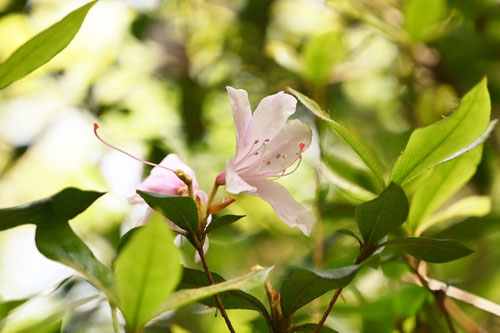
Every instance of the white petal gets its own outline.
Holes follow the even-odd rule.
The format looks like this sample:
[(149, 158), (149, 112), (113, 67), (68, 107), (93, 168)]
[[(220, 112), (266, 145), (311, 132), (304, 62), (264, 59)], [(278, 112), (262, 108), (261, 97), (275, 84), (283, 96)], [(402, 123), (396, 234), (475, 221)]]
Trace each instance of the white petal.
[(246, 131), (252, 115), (251, 111), (251, 107), (248, 99), (248, 95), (246, 91), (242, 89), (235, 89), (231, 87), (227, 86), (226, 88), (228, 93), (231, 106), (233, 112), (233, 116), (236, 134), (237, 145), (236, 150), (236, 155), (245, 148), (248, 143), (244, 140)]
[(265, 97), (259, 104), (252, 117), (245, 136), (250, 142), (254, 142), (255, 140), (259, 140), (259, 143), (263, 143), (266, 139), (272, 139), (282, 128), (285, 124), (288, 117), (294, 113), (296, 108), (296, 99), (290, 95), (280, 92), (279, 93)]
[(257, 196), (268, 202), (272, 207), (280, 219), (291, 227), (297, 226), (305, 235), (309, 236), (315, 221), (313, 214), (293, 198), (288, 190), (278, 183), (265, 179), (248, 181), (249, 183), (257, 188), (257, 191), (249, 194)]
[(241, 178), (236, 172), (234, 168), (234, 163), (233, 158), (227, 160), (225, 174), (226, 186), (226, 190), (231, 193), (237, 194), (243, 192), (253, 192), (257, 189), (250, 185)]

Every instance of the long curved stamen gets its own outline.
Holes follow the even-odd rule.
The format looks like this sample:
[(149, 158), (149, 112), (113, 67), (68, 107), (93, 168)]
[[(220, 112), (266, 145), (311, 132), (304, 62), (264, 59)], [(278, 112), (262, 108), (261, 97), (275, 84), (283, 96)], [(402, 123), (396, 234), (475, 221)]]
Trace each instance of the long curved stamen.
[(176, 170), (171, 169), (164, 166), (147, 161), (141, 159), (115, 146), (110, 144), (100, 137), (97, 131), (99, 127), (98, 123), (94, 123), (94, 133), (97, 138), (103, 143), (109, 147), (122, 153), (136, 160), (145, 164), (162, 168), (173, 172), (177, 174)]

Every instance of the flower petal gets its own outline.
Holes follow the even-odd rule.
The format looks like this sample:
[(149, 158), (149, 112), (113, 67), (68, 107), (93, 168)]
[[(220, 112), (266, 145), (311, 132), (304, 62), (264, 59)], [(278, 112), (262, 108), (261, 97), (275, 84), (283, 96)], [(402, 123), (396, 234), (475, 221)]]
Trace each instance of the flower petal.
[(225, 174), (226, 190), (231, 193), (237, 194), (243, 192), (253, 192), (257, 189), (250, 185), (241, 178), (235, 170), (234, 165), (234, 159), (232, 158), (227, 160), (226, 165)]
[(296, 99), (290, 95), (280, 91), (279, 93), (265, 97), (259, 104), (253, 115), (245, 135), (245, 139), (251, 143), (258, 139), (261, 144), (267, 139), (272, 139), (282, 128), (285, 124), (289, 116), (295, 112), (296, 106)]
[[(287, 122), (280, 132), (273, 137), (266, 145), (265, 150), (261, 150), (261, 154), (256, 156), (251, 156), (238, 166), (237, 170), (242, 178), (261, 178), (277, 176), (290, 167), (296, 162), (302, 152), (310, 146), (312, 138), (312, 132), (309, 126), (305, 123), (297, 119), (294, 119)], [(305, 145), (301, 150), (301, 144)]]
[(272, 207), (280, 219), (291, 227), (297, 226), (305, 235), (309, 236), (315, 221), (314, 215), (302, 205), (295, 200), (287, 189), (278, 183), (264, 179), (247, 181), (248, 183), (256, 187), (258, 191), (249, 194), (259, 197), (268, 202)]
[(248, 100), (248, 95), (246, 91), (242, 89), (235, 89), (229, 86), (226, 87), (228, 93), (231, 106), (233, 112), (233, 116), (236, 134), (236, 155), (245, 148), (248, 142), (244, 142), (244, 137), (252, 116), (251, 108), (250, 104)]
[[(154, 167), (148, 177), (141, 183), (136, 188), (143, 191), (153, 192), (166, 195), (178, 195), (179, 188), (185, 186), (185, 185), (173, 172), (160, 167)], [(193, 184), (193, 188), (197, 191), (198, 185), (194, 171), (180, 160), (176, 154), (169, 154), (161, 161), (160, 165), (173, 170), (182, 170), (192, 178)], [(131, 197), (132, 202), (137, 201), (132, 198)]]

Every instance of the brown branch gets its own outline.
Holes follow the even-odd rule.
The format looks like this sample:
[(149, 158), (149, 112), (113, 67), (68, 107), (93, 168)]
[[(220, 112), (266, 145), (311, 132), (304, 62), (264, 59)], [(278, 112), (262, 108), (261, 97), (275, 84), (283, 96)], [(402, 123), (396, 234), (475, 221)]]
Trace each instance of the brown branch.
[[(214, 296), (217, 306), (219, 309), (225, 321), (228, 328), (231, 333), (235, 333), (235, 331), (230, 320), (226, 311), (218, 294), (215, 294)], [(211, 274), (203, 249), (201, 247), (198, 250), (203, 267), (206, 275), (211, 285), (214, 285), (215, 283)]]

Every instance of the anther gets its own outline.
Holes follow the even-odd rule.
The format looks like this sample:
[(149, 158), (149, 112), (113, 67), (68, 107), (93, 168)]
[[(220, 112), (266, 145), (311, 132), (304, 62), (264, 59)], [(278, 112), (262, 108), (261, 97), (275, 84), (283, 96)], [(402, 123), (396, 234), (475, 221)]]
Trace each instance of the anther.
[(265, 164), (270, 165), (271, 163), (271, 161), (269, 161)]
[(277, 154), (276, 157), (276, 159), (279, 159), (281, 155), (282, 154)]
[(268, 138), (263, 141), (268, 142), (271, 140)]
[(254, 143), (254, 144), (258, 144), (259, 140), (255, 140)]
[(260, 152), (255, 152), (254, 155), (258, 155), (259, 153)]

